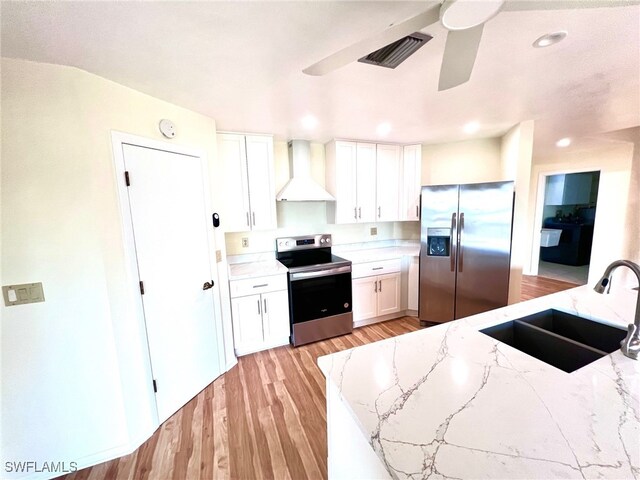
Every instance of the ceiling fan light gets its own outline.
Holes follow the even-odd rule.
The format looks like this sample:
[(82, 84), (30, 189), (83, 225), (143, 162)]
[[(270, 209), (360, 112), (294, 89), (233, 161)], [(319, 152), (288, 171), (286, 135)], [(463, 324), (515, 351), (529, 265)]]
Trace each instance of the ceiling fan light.
[(542, 48), (550, 46), (559, 42), (563, 40), (567, 35), (567, 31), (557, 31), (559, 32), (549, 33), (544, 35), (535, 40), (532, 45), (536, 48)]
[(497, 15), (504, 5), (505, 0), (485, 0), (481, 1), (475, 0), (446, 0), (443, 4), (440, 10), (440, 20), (443, 26), (449, 30), (465, 30), (483, 24), (490, 19)]

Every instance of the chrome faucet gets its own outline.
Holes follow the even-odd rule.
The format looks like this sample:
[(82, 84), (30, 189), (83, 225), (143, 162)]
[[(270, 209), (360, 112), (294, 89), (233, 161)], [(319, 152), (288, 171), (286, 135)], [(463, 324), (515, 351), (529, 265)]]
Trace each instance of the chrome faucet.
[(639, 285), (639, 292), (636, 307), (634, 323), (628, 325), (628, 332), (626, 337), (621, 343), (621, 350), (624, 355), (630, 358), (637, 360), (640, 353), (640, 266), (633, 262), (626, 260), (618, 260), (611, 263), (606, 269), (603, 275), (594, 288), (597, 293), (609, 293), (611, 285), (611, 276), (614, 270), (621, 266), (625, 266), (632, 270), (638, 279)]

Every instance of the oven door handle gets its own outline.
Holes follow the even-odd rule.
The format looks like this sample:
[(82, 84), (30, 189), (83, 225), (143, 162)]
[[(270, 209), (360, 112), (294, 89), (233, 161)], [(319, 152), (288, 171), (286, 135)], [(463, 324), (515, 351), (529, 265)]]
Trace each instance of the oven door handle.
[(351, 272), (351, 266), (344, 266), (340, 267), (313, 271), (293, 273), (290, 274), (290, 281), (304, 280), (311, 278), (327, 276), (338, 274)]

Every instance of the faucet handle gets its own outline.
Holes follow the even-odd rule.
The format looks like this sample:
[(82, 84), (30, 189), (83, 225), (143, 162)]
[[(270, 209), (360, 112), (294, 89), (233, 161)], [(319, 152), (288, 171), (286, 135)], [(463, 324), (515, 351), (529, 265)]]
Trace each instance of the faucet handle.
[(624, 340), (621, 341), (621, 350), (624, 355), (630, 358), (637, 360), (640, 354), (640, 333), (637, 326), (633, 323), (628, 325), (627, 335)]

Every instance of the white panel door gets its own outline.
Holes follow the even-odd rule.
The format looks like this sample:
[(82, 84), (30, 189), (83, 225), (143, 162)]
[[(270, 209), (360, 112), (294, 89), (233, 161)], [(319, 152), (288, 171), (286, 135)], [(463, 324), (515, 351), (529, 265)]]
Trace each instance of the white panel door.
[(402, 200), (400, 220), (415, 221), (419, 221), (419, 211), (421, 188), (421, 145), (409, 145), (403, 147), (403, 159)]
[(263, 310), (261, 295), (250, 295), (252, 296), (240, 297), (231, 299), (233, 324), (234, 346), (237, 351), (242, 351), (251, 350), (261, 345), (264, 339), (263, 330), (262, 311)]
[(335, 165), (336, 195), (336, 223), (353, 223), (357, 222), (356, 172), (357, 145), (353, 142), (347, 142), (337, 141), (335, 146), (336, 152)]
[(250, 219), (249, 190), (248, 184), (245, 139), (244, 135), (230, 134), (221, 134), (217, 136), (218, 143), (218, 154), (223, 166), (222, 184), (225, 191), (225, 198), (223, 214), (221, 218), (221, 224), (227, 232), (251, 230)]
[(262, 294), (263, 321), (264, 339), (265, 343), (271, 343), (276, 341), (288, 339), (290, 332), (289, 307), (288, 298), (288, 291), (278, 291)]
[(376, 200), (376, 144), (357, 143), (357, 161), (356, 190), (358, 214), (358, 222), (375, 222), (377, 217)]
[(215, 325), (213, 289), (203, 290), (203, 284), (214, 279), (208, 241), (209, 217), (205, 209), (204, 168), (201, 158), (130, 145), (123, 145), (124, 161), (131, 183), (128, 189), (139, 276), (144, 285), (142, 298), (152, 369), (158, 388), (156, 399), (160, 423), (166, 419), (222, 373), (218, 355), (219, 342)]
[(377, 315), (377, 277), (366, 277), (352, 280), (352, 296), (353, 308), (352, 310), (354, 322), (376, 317)]
[(273, 138), (266, 136), (246, 136), (247, 163), (251, 217), (250, 221), (252, 230), (276, 229), (275, 184), (273, 166)]
[(400, 192), (399, 188), (401, 179), (401, 148), (397, 145), (384, 145), (378, 144), (377, 148), (376, 169), (377, 167), (376, 196), (377, 202), (376, 221), (395, 221), (399, 219), (399, 204)]
[(377, 299), (378, 315), (380, 316), (400, 311), (401, 307), (400, 301), (401, 297), (400, 293), (401, 289), (401, 273), (394, 273), (393, 274), (383, 275), (378, 277), (378, 292)]

